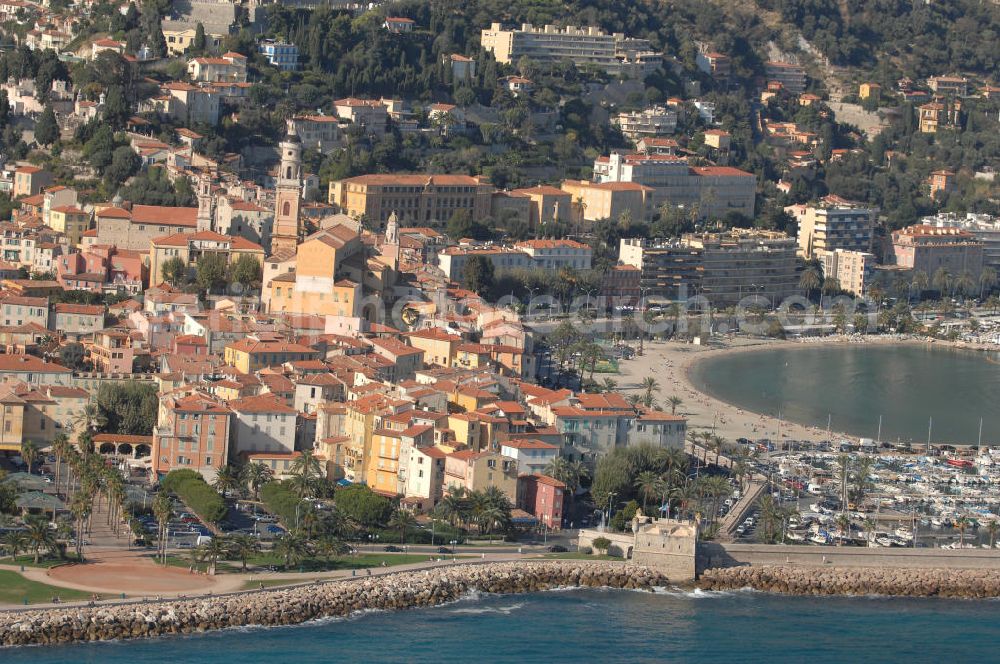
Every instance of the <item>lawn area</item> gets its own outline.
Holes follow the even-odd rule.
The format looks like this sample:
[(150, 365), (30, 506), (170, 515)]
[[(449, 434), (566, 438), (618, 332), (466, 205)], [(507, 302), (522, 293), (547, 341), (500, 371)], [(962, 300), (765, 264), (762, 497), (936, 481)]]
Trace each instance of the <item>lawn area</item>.
[(51, 557), (41, 556), (37, 564), (34, 563), (34, 558), (33, 554), (26, 554), (17, 556), (13, 561), (8, 555), (0, 559), (0, 563), (12, 565), (21, 565), (25, 567), (40, 568), (50, 568), (58, 565), (72, 563), (77, 561), (75, 553), (68, 553), (65, 558)]
[[(423, 562), (427, 562), (431, 554), (421, 554), (363, 553), (357, 555), (329, 560), (318, 558), (306, 559), (296, 564), (291, 565), (288, 571), (296, 572), (300, 570), (309, 572), (372, 568), (381, 567), (383, 562), (388, 566), (393, 566)], [(261, 567), (271, 565), (283, 568), (284, 562), (279, 556), (269, 553), (265, 553), (250, 559), (249, 565)], [(471, 556), (457, 556), (458, 559)], [(237, 565), (235, 571), (239, 571)]]
[[(279, 571), (298, 572), (320, 572), (342, 570), (373, 568), (381, 567), (383, 562), (387, 567), (424, 562), (431, 558), (431, 554), (366, 553), (328, 560), (321, 558), (309, 558), (294, 564), (284, 571), (284, 560), (270, 552), (264, 552), (248, 560), (248, 574), (270, 566), (276, 566)], [(188, 569), (192, 564), (192, 560), (185, 554), (167, 554), (167, 566)], [(216, 573), (242, 573), (242, 564), (238, 561), (219, 561), (216, 566)], [(195, 570), (207, 571), (207, 563), (195, 563)], [(479, 557), (474, 555), (456, 555), (457, 560)], [(448, 559), (452, 556), (441, 556)], [(435, 559), (439, 554), (434, 554)]]
[(53, 586), (28, 580), (16, 571), (0, 570), (0, 604), (23, 604), (26, 598), (29, 604), (49, 603), (55, 595), (64, 601), (89, 599), (92, 593)]

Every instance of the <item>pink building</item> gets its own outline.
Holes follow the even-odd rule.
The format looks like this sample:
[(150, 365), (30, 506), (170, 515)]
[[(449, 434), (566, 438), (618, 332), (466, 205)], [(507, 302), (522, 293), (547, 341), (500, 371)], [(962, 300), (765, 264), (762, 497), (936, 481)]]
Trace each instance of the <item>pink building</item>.
[(523, 475), (518, 478), (518, 507), (535, 516), (539, 522), (549, 529), (557, 530), (561, 529), (563, 513), (564, 497), (567, 486), (560, 481), (545, 475), (536, 473), (531, 475)]
[(896, 264), (917, 271), (921, 271), (931, 279), (939, 269), (945, 269), (953, 279), (966, 274), (977, 284), (983, 267), (984, 243), (976, 238), (973, 234), (963, 229), (925, 225), (915, 225), (893, 232), (892, 237), (893, 252)]
[(159, 420), (153, 432), (152, 470), (158, 477), (178, 468), (187, 468), (198, 471), (209, 481), (214, 480), (217, 470), (227, 464), (232, 411), (220, 401), (205, 394), (195, 392), (184, 396), (168, 395), (161, 398)]

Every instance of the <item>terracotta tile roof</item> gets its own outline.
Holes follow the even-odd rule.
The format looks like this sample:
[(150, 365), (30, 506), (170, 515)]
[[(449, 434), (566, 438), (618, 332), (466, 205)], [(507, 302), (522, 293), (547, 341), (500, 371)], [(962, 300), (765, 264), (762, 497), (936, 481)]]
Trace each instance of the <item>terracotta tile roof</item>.
[(241, 413), (267, 413), (294, 414), (298, 411), (291, 407), (281, 398), (273, 394), (263, 394), (256, 396), (251, 396), (229, 402), (229, 406), (236, 412)]

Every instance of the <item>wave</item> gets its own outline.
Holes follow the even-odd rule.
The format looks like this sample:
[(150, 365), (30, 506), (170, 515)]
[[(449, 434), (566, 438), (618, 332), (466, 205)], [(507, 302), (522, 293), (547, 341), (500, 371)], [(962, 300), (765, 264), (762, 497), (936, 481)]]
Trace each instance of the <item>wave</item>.
[(509, 615), (515, 611), (522, 609), (525, 605), (524, 601), (507, 606), (495, 607), (468, 607), (453, 609), (448, 613), (459, 614), (467, 614), (471, 615), (492, 614)]

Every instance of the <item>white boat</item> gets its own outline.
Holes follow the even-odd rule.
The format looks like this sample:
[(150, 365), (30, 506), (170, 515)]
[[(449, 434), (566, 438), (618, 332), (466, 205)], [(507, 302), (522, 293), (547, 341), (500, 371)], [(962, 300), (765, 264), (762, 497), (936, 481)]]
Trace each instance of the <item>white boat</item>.
[(817, 533), (809, 537), (809, 541), (815, 544), (824, 545), (828, 544), (828, 537), (824, 534)]
[(876, 538), (876, 542), (881, 546), (886, 547), (892, 547), (893, 543), (891, 538), (887, 536), (881, 536)]
[(943, 525), (943, 520), (938, 517), (934, 517), (930, 519), (930, 524), (932, 528), (941, 528)]
[(805, 535), (801, 533), (793, 531), (788, 531), (786, 534), (786, 539), (790, 541), (800, 542), (805, 541)]
[(909, 541), (912, 541), (914, 536), (912, 530), (904, 526), (900, 526), (894, 530), (894, 534), (901, 539)]

